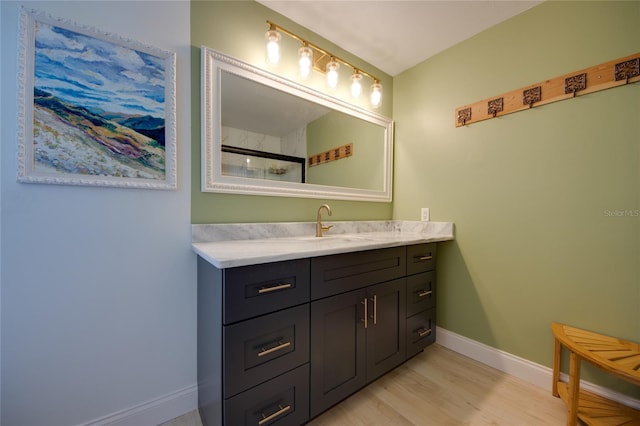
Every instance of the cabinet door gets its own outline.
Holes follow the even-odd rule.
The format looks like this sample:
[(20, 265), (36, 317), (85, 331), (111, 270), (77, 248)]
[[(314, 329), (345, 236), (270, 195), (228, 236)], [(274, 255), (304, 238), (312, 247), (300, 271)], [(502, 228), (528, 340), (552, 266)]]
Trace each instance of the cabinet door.
[(366, 293), (363, 289), (350, 292), (320, 300), (311, 303), (311, 342), (310, 409), (311, 417), (316, 416), (364, 386), (366, 382), (365, 371), (365, 340), (364, 317), (367, 304)]
[(403, 278), (366, 288), (369, 306), (368, 311), (369, 318), (366, 333), (367, 359), (367, 382), (370, 382), (405, 361), (406, 341), (406, 290), (405, 279)]

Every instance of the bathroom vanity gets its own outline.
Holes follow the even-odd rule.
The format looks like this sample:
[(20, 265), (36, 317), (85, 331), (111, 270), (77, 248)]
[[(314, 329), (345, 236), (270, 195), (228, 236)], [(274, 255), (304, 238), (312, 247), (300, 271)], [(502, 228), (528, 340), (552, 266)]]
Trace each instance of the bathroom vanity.
[(452, 224), (390, 221), (362, 223), (332, 222), (334, 227), (327, 237), (314, 238), (314, 223), (256, 225), (194, 225), (194, 249), (198, 255), (198, 383), (200, 415), (205, 425), (300, 425), (323, 412), (413, 356), (435, 341), (435, 312), (436, 284), (435, 265), (437, 242), (454, 239)]

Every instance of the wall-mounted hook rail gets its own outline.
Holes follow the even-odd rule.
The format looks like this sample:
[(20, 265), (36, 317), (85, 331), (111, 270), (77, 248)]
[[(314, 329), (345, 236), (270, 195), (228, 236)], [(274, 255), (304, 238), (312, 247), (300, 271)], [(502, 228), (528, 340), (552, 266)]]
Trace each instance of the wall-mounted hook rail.
[(573, 98), (594, 92), (633, 83), (640, 81), (640, 52), (582, 70), (554, 78), (503, 94), (460, 107), (455, 109), (455, 126), (460, 127), (470, 124), (558, 101)]
[(353, 144), (349, 143), (332, 149), (324, 152), (312, 155), (308, 159), (308, 163), (309, 167), (317, 166), (318, 165), (348, 157), (353, 156)]

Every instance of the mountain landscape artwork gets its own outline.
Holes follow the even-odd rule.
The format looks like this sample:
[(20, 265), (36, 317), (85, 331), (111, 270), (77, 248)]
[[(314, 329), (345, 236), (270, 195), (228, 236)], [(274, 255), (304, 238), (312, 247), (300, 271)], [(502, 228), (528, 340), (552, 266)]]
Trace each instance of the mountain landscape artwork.
[(94, 37), (46, 22), (34, 21), (35, 43), (33, 65), (33, 141), (31, 166), (34, 173), (49, 176), (63, 176), (74, 175), (84, 177), (118, 179), (144, 179), (154, 181), (165, 181), (167, 177), (167, 105), (165, 101), (167, 80), (165, 58), (101, 38)]

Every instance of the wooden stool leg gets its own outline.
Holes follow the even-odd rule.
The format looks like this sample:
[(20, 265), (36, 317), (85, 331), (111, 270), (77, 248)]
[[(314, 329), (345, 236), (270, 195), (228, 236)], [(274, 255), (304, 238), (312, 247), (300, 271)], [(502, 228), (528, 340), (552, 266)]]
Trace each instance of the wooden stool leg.
[(561, 351), (561, 344), (558, 339), (554, 339), (554, 357), (553, 366), (552, 389), (552, 395), (559, 398), (558, 387), (558, 383), (560, 375)]
[(568, 399), (567, 403), (568, 407), (567, 426), (574, 426), (577, 424), (578, 404), (579, 397), (581, 360), (579, 356), (571, 350), (570, 352), (570, 366), (568, 390)]

